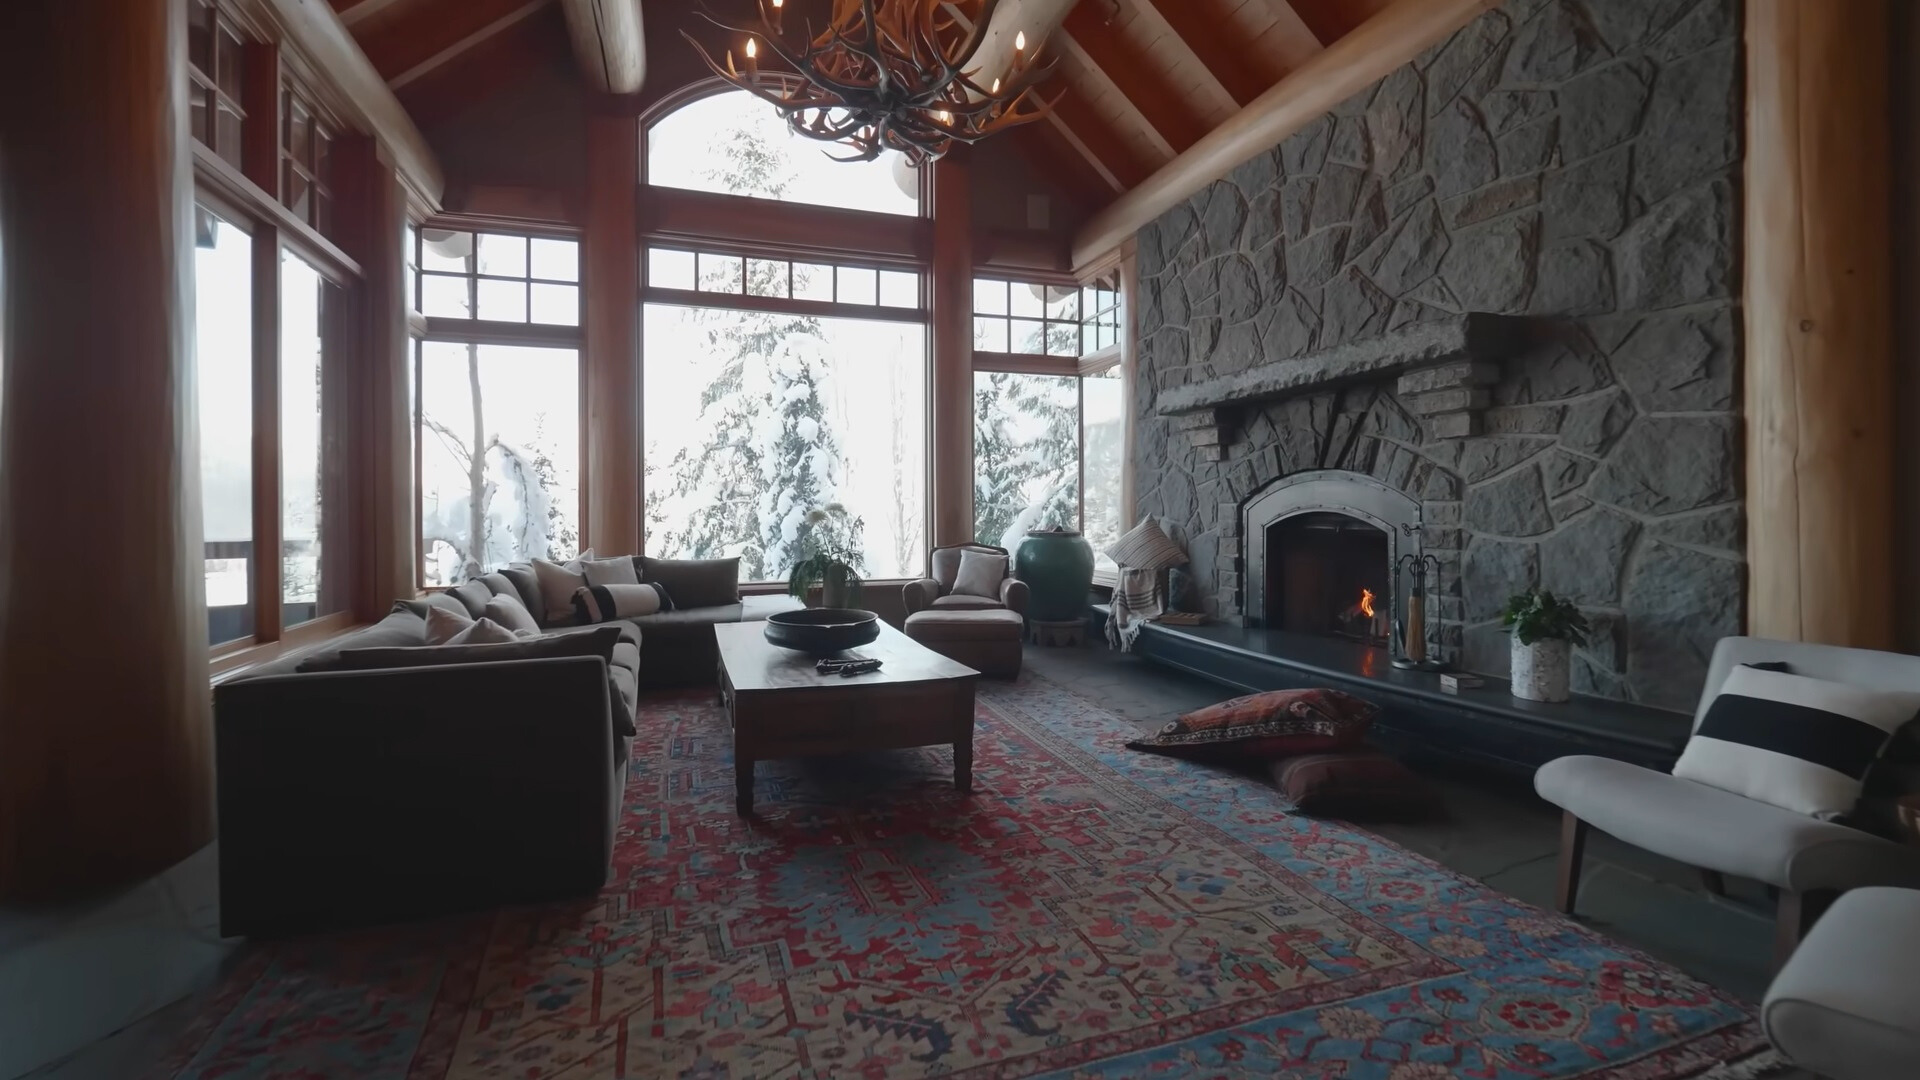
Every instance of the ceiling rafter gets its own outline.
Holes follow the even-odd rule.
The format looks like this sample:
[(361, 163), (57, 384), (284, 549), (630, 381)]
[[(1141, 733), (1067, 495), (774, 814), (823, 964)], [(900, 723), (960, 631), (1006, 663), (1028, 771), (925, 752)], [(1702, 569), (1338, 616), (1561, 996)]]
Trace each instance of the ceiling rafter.
[(1168, 159), (1204, 136), (1208, 125), (1188, 107), (1182, 95), (1157, 72), (1155, 62), (1122, 33), (1089, 2), (1075, 6), (1066, 17), (1058, 44), (1078, 61), (1083, 76), (1106, 82), (1136, 117), (1142, 129)]
[(1142, 181), (1151, 171), (1104, 120), (1095, 113), (1075, 89), (1068, 87), (1054, 90), (1059, 98), (1046, 120), (1087, 162), (1116, 193), (1124, 192)]
[(1312, 33), (1321, 44), (1331, 44), (1372, 18), (1391, 4), (1394, 0), (1263, 0), (1278, 18), (1289, 13)]
[(333, 4), (342, 23), (350, 29), (359, 24), (397, 5), (410, 2), (410, 0), (333, 0)]
[(395, 90), (417, 79), (483, 41), (551, 4), (554, 0), (463, 0), (456, 4), (432, 2), (402, 5), (388, 10), (378, 19), (368, 18), (355, 29), (355, 35), (375, 69)]
[(570, 46), (567, 30), (557, 8), (514, 23), (395, 92), (420, 127), (427, 128), (449, 120), (474, 101), (490, 96), (542, 69), (570, 63)]
[(1247, 105), (1271, 84), (1243, 62), (1240, 47), (1225, 37), (1219, 21), (1191, 0), (1138, 0), (1137, 7), (1142, 16), (1158, 19), (1197, 58), (1201, 67), (1233, 102), (1236, 108)]

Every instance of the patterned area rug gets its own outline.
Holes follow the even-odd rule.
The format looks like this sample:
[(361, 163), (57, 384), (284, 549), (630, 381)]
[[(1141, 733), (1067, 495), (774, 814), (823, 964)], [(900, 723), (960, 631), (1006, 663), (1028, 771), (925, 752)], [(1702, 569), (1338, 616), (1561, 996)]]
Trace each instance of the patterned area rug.
[(1286, 816), (1271, 792), (1244, 778), (1123, 749), (1132, 727), (1069, 692), (1033, 677), (982, 688), (972, 797), (953, 791), (947, 748), (761, 766), (757, 823), (735, 817), (727, 726), (707, 693), (672, 697), (644, 707), (613, 885), (591, 900), (253, 949), (162, 1074), (188, 1078), (567, 1078), (1062, 1077), (1277, 1077), (1415, 1080), (1587, 1077), (1650, 1080), (1701, 1076), (1765, 1047), (1747, 1010), (1700, 982), (1351, 827)]

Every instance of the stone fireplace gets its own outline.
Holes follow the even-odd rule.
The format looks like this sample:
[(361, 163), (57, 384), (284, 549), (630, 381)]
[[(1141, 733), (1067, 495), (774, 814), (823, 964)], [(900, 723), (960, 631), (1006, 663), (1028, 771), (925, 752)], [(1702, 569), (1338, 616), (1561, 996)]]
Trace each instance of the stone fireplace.
[(1279, 479), (1245, 505), (1241, 533), (1247, 538), (1244, 616), (1248, 624), (1384, 647), (1406, 596), (1393, 571), (1401, 555), (1418, 553), (1419, 503), (1370, 477), (1335, 471), (1313, 471)]
[[(1740, 147), (1737, 5), (1728, 0), (1509, 0), (1139, 233), (1141, 350), (1133, 400), (1138, 513), (1155, 515), (1190, 555), (1197, 607), (1225, 623), (1338, 622), (1347, 605), (1288, 586), (1288, 561), (1352, 544), (1433, 555), (1441, 568), (1428, 603), (1442, 657), (1467, 670), (1505, 675), (1508, 643), (1497, 614), (1509, 594), (1538, 585), (1578, 602), (1596, 630), (1573, 664), (1577, 692), (1686, 710), (1696, 701), (1712, 642), (1742, 626), (1744, 511), (1740, 501), (1734, 298)], [(1394, 511), (1320, 493), (1340, 479), (1396, 505)], [(1343, 592), (1361, 570), (1332, 566)], [(1319, 505), (1276, 512), (1287, 499)]]

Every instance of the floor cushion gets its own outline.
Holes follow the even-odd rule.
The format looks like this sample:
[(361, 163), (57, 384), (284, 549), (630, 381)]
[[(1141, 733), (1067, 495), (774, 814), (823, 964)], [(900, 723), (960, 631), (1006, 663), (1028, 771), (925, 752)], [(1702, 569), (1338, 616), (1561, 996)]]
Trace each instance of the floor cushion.
[(1213, 760), (1267, 760), (1309, 753), (1350, 749), (1359, 745), (1379, 708), (1372, 703), (1332, 689), (1296, 689), (1271, 691), (1236, 698), (1181, 716), (1151, 737), (1126, 743), (1129, 748), (1190, 758)]
[(1269, 769), (1277, 789), (1290, 806), (1302, 814), (1356, 821), (1383, 820), (1416, 820), (1436, 812), (1439, 802), (1436, 792), (1412, 770), (1388, 755), (1369, 749), (1305, 754), (1274, 761)]

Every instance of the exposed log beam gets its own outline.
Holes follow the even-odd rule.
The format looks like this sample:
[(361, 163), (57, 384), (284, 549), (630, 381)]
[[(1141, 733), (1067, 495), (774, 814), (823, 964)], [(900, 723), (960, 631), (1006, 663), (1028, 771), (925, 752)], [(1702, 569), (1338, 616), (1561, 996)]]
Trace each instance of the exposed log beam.
[(335, 8), (343, 24), (351, 28), (397, 5), (409, 2), (409, 0), (335, 0)]
[[(1025, 33), (1025, 50), (1029, 56), (1041, 48), (1066, 17), (1077, 0), (1002, 0), (985, 31), (975, 55), (974, 79), (979, 85), (989, 86), (1008, 71), (1016, 54), (1015, 41), (1021, 33)], [(971, 26), (970, 20), (950, 2), (945, 8), (964, 26)]]
[(308, 0), (267, 0), (277, 21), (286, 30), (287, 42), (314, 67), (329, 73), (350, 107), (356, 126), (375, 137), (387, 149), (403, 179), (428, 209), (438, 209), (445, 185), (444, 175), (433, 151), (385, 81), (331, 8)]
[(583, 76), (590, 88), (602, 93), (625, 95), (639, 92), (647, 70), (641, 5), (640, 0), (561, 0), (576, 58)]
[(1894, 648), (1895, 606), (1887, 602), (1888, 583), (1896, 578), (1894, 528), (1896, 419), (1890, 209), (1892, 205), (1888, 0), (1748, 0), (1746, 7), (1747, 148), (1744, 245), (1745, 397), (1749, 583), (1748, 632), (1757, 636), (1877, 649)]
[(369, 60), (384, 79), (397, 90), (538, 11), (552, 0), (462, 0), (461, 4), (446, 6), (431, 4), (407, 8), (375, 23), (362, 24), (357, 34)]
[(1155, 72), (1155, 63), (1091, 6), (1082, 4), (1070, 11), (1061, 27), (1065, 32), (1057, 38), (1057, 45), (1076, 58), (1092, 77), (1107, 81), (1135, 115), (1143, 129), (1168, 158), (1191, 146), (1206, 131), (1205, 123), (1188, 108), (1180, 94)]
[(1188, 149), (1092, 218), (1074, 239), (1074, 266), (1082, 268), (1110, 254), (1128, 237), (1252, 156), (1267, 150), (1346, 99), (1380, 79), (1497, 4), (1498, 0), (1397, 0), (1391, 6), (1314, 57)]
[(1152, 18), (1163, 24), (1193, 54), (1221, 91), (1238, 106), (1245, 106), (1267, 88), (1269, 81), (1262, 78), (1242, 61), (1241, 44), (1228, 41), (1218, 20), (1195, 5), (1194, 0), (1136, 0), (1136, 8), (1141, 18)]

